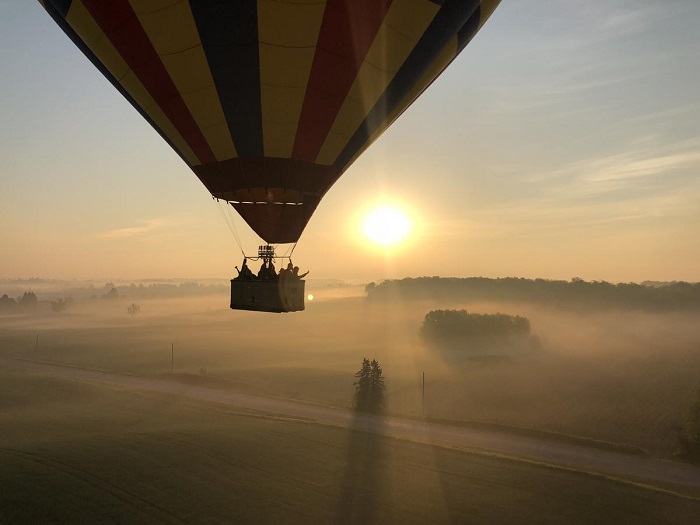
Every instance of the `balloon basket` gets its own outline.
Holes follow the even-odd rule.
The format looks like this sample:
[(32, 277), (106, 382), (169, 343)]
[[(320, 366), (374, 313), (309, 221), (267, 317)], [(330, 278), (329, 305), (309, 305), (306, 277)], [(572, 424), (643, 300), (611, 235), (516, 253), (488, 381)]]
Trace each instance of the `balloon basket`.
[(260, 311), (265, 312), (282, 313), (300, 311), (305, 310), (305, 280), (300, 280), (288, 282), (278, 281), (263, 281), (231, 279), (231, 299), (230, 308), (236, 310)]

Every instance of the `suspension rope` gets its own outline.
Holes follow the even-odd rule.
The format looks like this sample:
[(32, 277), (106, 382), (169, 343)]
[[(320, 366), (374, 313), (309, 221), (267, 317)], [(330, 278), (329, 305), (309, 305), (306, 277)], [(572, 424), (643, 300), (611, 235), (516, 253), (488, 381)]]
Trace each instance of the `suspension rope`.
[[(243, 248), (240, 236), (237, 230), (236, 223), (236, 214), (229, 202), (224, 200), (226, 212), (222, 207), (221, 200), (215, 197), (213, 197), (225, 223), (235, 239), (236, 243), (244, 258), (255, 261), (260, 260), (259, 256), (248, 257)], [(283, 255), (278, 257), (281, 259), (287, 258), (291, 261), (292, 256), (298, 242), (294, 242), (292, 245), (288, 245)], [(259, 243), (260, 245), (269, 244), (258, 235)], [(273, 247), (275, 254), (280, 245), (276, 244)]]
[[(227, 225), (233, 236), (244, 258), (246, 257), (244, 250), (243, 250), (241, 241), (236, 228), (235, 223), (232, 219), (232, 217), (228, 217), (221, 207), (221, 203), (219, 199), (215, 198), (219, 211)], [(226, 203), (228, 208), (228, 201), (227, 203)]]
[(239, 217), (235, 211), (231, 203), (227, 202), (226, 208), (229, 218), (237, 237), (239, 245), (239, 249), (240, 249), (244, 257), (248, 257), (247, 256), (242, 246), (242, 242), (239, 234), (237, 230), (236, 224)]

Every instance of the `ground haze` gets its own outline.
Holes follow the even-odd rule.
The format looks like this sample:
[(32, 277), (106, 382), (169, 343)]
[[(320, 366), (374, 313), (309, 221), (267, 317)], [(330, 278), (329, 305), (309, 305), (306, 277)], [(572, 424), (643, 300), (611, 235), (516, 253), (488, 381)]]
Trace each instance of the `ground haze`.
[[(517, 433), (526, 431), (549, 440), (578, 439), (580, 444), (673, 459), (678, 428), (699, 386), (700, 336), (695, 312), (661, 313), (610, 310), (578, 312), (514, 302), (367, 301), (359, 287), (318, 288), (303, 314), (266, 314), (228, 310), (226, 295), (218, 293), (165, 298), (140, 298), (123, 293), (117, 300), (77, 298), (64, 312), (53, 312), (40, 300), (36, 311), (19, 310), (0, 316), (0, 355), (143, 376), (349, 408), (353, 400), (353, 376), (365, 356), (380, 361), (387, 380), (387, 411), (392, 414), (464, 424), (490, 425)], [(682, 522), (699, 508), (695, 501), (598, 478), (352, 431), (254, 414), (243, 415), (216, 406), (155, 393), (139, 393), (20, 372), (0, 371), (1, 447), (3, 508), (13, 508), (10, 522), (102, 521), (115, 514), (129, 521), (259, 521), (331, 522), (466, 521), (477, 515), (479, 522), (589, 522), (593, 521)], [(462, 308), (474, 313), (503, 313), (528, 317), (542, 347), (501, 360), (444, 361), (419, 334), (424, 314), (439, 308)], [(200, 506), (172, 496), (186, 491)], [(141, 311), (132, 318), (126, 309), (136, 302)], [(422, 373), (426, 375), (424, 404), (422, 397)], [(41, 478), (37, 495), (29, 489)], [(596, 502), (574, 496), (585, 493)], [(84, 500), (74, 495), (86, 490)]]

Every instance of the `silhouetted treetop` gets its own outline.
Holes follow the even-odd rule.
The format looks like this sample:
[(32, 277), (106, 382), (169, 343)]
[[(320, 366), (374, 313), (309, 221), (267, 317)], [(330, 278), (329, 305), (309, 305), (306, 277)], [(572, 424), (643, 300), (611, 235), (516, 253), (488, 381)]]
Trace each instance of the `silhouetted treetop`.
[(68, 306), (73, 303), (71, 298), (62, 299), (64, 298), (60, 298), (55, 301), (51, 301), (51, 305), (52, 311), (57, 312), (61, 312), (65, 311)]
[(371, 283), (365, 287), (368, 300), (399, 300), (403, 301), (420, 300), (497, 300), (522, 301), (575, 308), (610, 308), (652, 310), (700, 310), (700, 283), (675, 282), (662, 286), (648, 286), (632, 283), (613, 284), (603, 281), (588, 282), (575, 277), (571, 281), (516, 278), (512, 277), (491, 279), (482, 277), (460, 278), (422, 277)]
[(119, 296), (119, 294), (117, 288), (112, 287), (106, 294), (102, 294), (102, 298), (105, 299), (116, 300)]
[(31, 292), (24, 292), (23, 296), (18, 300), (18, 304), (22, 307), (35, 307), (38, 301), (35, 293)]
[(374, 358), (371, 362), (368, 358), (363, 358), (361, 369), (355, 375), (355, 394), (354, 398), (356, 410), (362, 412), (369, 412), (376, 413), (381, 412), (384, 405), (384, 392), (386, 388), (382, 369), (378, 361)]
[(7, 294), (3, 294), (0, 298), (0, 310), (9, 310), (15, 308), (17, 305), (16, 301), (12, 298), (8, 297), (8, 295)]

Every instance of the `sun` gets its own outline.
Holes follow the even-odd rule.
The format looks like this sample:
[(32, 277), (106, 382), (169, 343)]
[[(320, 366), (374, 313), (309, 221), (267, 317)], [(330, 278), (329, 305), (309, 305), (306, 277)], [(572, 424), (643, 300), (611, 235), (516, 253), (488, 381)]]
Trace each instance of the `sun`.
[(388, 206), (382, 206), (371, 211), (364, 220), (363, 225), (363, 233), (368, 239), (381, 246), (388, 247), (398, 243), (407, 237), (411, 230), (411, 222), (406, 214), (399, 209)]

